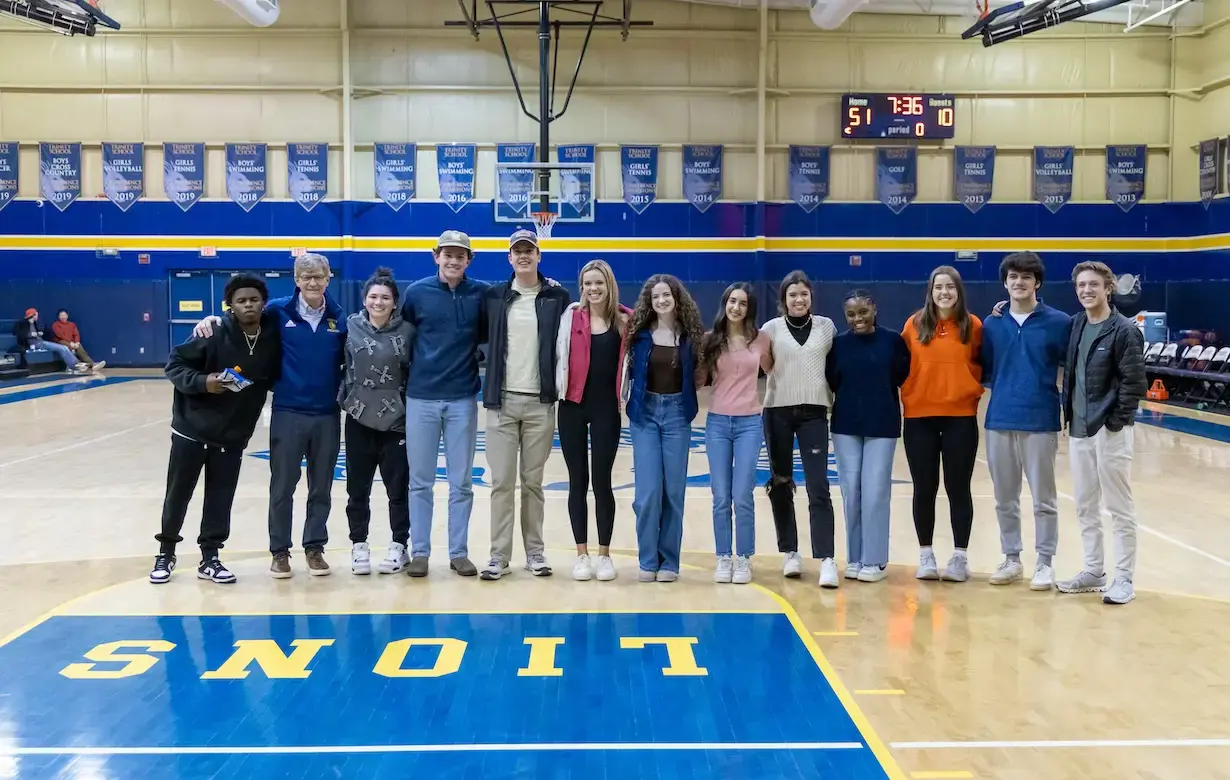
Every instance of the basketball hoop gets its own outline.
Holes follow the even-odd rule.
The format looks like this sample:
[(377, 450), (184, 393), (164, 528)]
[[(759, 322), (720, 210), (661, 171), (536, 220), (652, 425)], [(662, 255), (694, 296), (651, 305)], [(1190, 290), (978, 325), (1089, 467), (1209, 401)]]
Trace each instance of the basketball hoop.
[(552, 234), (552, 229), (558, 218), (558, 214), (550, 212), (536, 212), (531, 212), (531, 217), (535, 224), (536, 233), (539, 238), (550, 238)]

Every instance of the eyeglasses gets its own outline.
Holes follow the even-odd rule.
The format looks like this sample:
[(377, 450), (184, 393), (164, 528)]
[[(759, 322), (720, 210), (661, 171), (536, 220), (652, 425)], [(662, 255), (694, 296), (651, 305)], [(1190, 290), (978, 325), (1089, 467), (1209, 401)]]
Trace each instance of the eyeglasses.
[(297, 282), (304, 284), (310, 283), (325, 284), (329, 281), (329, 277), (326, 275), (306, 275), (297, 277)]

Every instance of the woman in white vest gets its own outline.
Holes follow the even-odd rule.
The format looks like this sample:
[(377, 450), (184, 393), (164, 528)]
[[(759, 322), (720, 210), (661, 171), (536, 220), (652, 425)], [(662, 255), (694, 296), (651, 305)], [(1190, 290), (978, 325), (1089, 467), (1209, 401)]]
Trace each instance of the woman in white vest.
[(793, 271), (784, 278), (779, 288), (779, 316), (761, 327), (771, 344), (774, 368), (769, 372), (763, 413), (765, 438), (772, 472), (767, 484), (780, 552), (785, 553), (783, 576), (800, 578), (802, 570), (794, 505), (795, 484), (793, 462), (794, 443), (797, 438), (808, 501), (812, 555), (821, 561), (819, 584), (827, 588), (839, 587), (838, 571), (834, 559), (834, 514), (828, 478), (829, 433), (827, 415), (833, 398), (826, 380), (826, 361), (837, 331), (832, 319), (812, 314), (812, 284), (803, 271)]

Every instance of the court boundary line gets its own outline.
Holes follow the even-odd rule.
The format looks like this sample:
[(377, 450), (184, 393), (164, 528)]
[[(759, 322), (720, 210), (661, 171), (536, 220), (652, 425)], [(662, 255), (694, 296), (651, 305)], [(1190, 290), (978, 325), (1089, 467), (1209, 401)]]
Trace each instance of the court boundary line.
[(1057, 749), (1080, 748), (1160, 748), (1230, 747), (1230, 738), (1177, 738), (1175, 739), (1121, 739), (981, 741), (892, 742), (891, 748), (901, 750), (937, 750), (1012, 749)]
[(907, 780), (907, 776), (890, 751), (887, 744), (879, 735), (814, 638), (791, 603), (782, 595), (758, 583), (753, 582), (748, 584), (767, 595), (777, 603), (816, 664), (822, 675), (841, 703), (888, 778), (892, 780)]
[(640, 743), (498, 743), (476, 744), (260, 746), (155, 746), (133, 747), (68, 746), (62, 747), (0, 747), (0, 756), (43, 755), (227, 755), (433, 753), (534, 752), (733, 751), (787, 751), (791, 750), (832, 751), (864, 750), (866, 745), (856, 742), (746, 742)]
[(41, 458), (62, 453), (71, 450), (111, 439), (146, 428), (169, 423), (171, 418), (168, 417), (125, 429), (101, 436), (67, 445), (45, 452), (6, 462), (0, 464), (0, 469), (9, 467)]

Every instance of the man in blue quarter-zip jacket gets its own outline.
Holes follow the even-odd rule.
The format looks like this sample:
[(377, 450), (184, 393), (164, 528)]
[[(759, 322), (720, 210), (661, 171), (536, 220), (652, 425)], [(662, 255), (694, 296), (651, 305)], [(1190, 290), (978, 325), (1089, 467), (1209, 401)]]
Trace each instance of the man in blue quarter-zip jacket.
[(450, 229), (441, 235), (433, 252), (438, 273), (412, 283), (403, 297), (402, 318), (417, 328), (406, 392), (406, 443), (410, 474), (410, 577), (427, 576), (434, 500), (433, 493), (442, 438), (449, 486), (448, 515), (448, 551), (451, 570), (462, 576), (475, 576), (478, 568), (468, 559), (468, 528), (473, 502), (472, 475), (477, 433), (477, 396), (480, 386), (477, 350), (485, 331), (481, 300), (490, 285), (468, 277), (466, 273), (473, 256), (469, 235)]
[(1059, 372), (1065, 358), (1071, 325), (1070, 316), (1043, 303), (1037, 294), (1045, 275), (1041, 259), (1031, 251), (1009, 254), (1000, 265), (1000, 278), (1010, 296), (1007, 316), (993, 315), (985, 319), (981, 352), (984, 383), (992, 390), (985, 417), (987, 461), (993, 485), (1004, 560), (990, 579), (991, 584), (1006, 585), (1023, 578), (1020, 494), (1024, 472), (1034, 500), (1035, 544), (1038, 557), (1030, 587), (1034, 590), (1048, 590), (1054, 585), (1053, 561), (1059, 533), (1055, 465), (1061, 421), (1060, 414)]
[[(339, 304), (326, 293), (330, 280), (330, 266), (326, 257), (311, 252), (296, 258), (293, 269), (297, 291), (291, 296), (270, 300), (265, 309), (276, 316), (282, 343), (281, 377), (274, 386), (269, 448), (271, 477), (268, 516), (269, 548), (272, 557), (270, 575), (279, 579), (292, 577), (289, 559), (292, 536), (293, 499), (306, 459), (308, 494), (302, 544), (309, 573), (314, 576), (328, 575), (331, 571), (322, 553), (328, 541), (327, 522), (331, 507), (331, 492), (341, 444), (341, 420), (338, 396), (343, 376), (343, 351), (346, 338), (346, 316)], [(199, 323), (194, 332), (199, 338), (211, 335), (212, 316)]]

